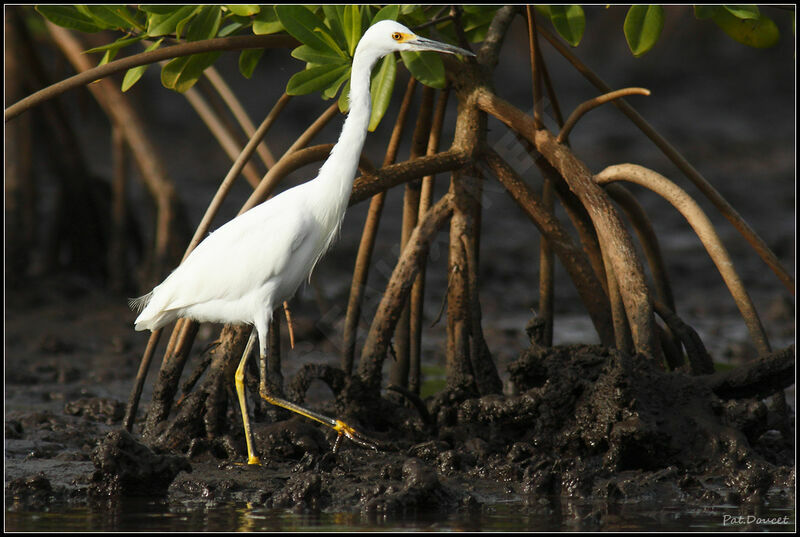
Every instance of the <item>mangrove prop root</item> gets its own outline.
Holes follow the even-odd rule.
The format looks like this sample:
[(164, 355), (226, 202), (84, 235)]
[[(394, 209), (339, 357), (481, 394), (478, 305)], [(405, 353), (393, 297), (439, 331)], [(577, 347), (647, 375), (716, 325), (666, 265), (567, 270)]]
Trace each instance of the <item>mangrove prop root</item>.
[(703, 244), (719, 271), (742, 315), (755, 345), (760, 355), (768, 354), (771, 350), (767, 337), (755, 308), (739, 276), (735, 269), (728, 253), (710, 221), (696, 202), (683, 190), (663, 176), (652, 170), (634, 164), (622, 164), (622, 165), (610, 166), (595, 176), (597, 183), (606, 184), (618, 181), (629, 181), (650, 189), (669, 201), (687, 220)]
[(364, 383), (377, 391), (380, 383), (382, 365), (401, 309), (410, 290), (416, 275), (419, 271), (422, 253), (426, 252), (434, 236), (447, 221), (452, 213), (452, 195), (446, 194), (429, 210), (425, 217), (415, 229), (393, 272), (375, 315), (362, 350), (359, 366), (359, 375)]
[(709, 374), (714, 372), (713, 362), (700, 337), (692, 327), (682, 321), (672, 309), (661, 301), (655, 300), (654, 305), (655, 309), (658, 314), (667, 325), (673, 333), (679, 337), (686, 351), (691, 370), (694, 375)]
[(327, 384), (336, 397), (340, 394), (345, 386), (346, 377), (344, 372), (340, 369), (327, 364), (309, 363), (305, 363), (291, 381), (288, 391), (289, 399), (298, 404), (303, 404), (307, 390), (313, 380), (320, 380)]
[(791, 345), (787, 348), (762, 356), (754, 361), (730, 371), (714, 373), (700, 378), (715, 394), (724, 399), (754, 397), (765, 398), (794, 384), (795, 354), (795, 346)]

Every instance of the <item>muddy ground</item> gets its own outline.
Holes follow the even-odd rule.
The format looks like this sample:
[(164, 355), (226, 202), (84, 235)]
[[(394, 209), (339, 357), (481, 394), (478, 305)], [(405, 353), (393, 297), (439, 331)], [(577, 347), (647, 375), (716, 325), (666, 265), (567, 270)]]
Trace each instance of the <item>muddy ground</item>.
[[(426, 398), (425, 410), (399, 405), (392, 396), (349, 406), (316, 380), (305, 398), (311, 407), (352, 420), (388, 448), (375, 453), (346, 442), (332, 454), (333, 434), (299, 418), (270, 423), (269, 412), (255, 423), (256, 443), (265, 463), (260, 467), (244, 467), (244, 445), (238, 414), (229, 412), (230, 432), (216, 439), (182, 443), (171, 451), (152, 452), (138, 437), (152, 386), (148, 381), (133, 436), (120, 432), (122, 414), (147, 336), (132, 332), (133, 315), (124, 299), (81, 274), (32, 275), (24, 284), (5, 289), (5, 515), (91, 505), (107, 506), (112, 530), (120, 496), (156, 496), (174, 504), (212, 509), (234, 502), (298, 512), (354, 513), (365, 520), (441, 519), (444, 513), (472, 514), (511, 501), (557, 528), (608, 529), (621, 522), (612, 505), (677, 503), (689, 510), (728, 505), (744, 516), (771, 512), (794, 504), (794, 401), (793, 372), (752, 393), (730, 393), (719, 382), (682, 372), (668, 373), (648, 361), (600, 348), (564, 272), (557, 275), (556, 348), (548, 350), (534, 344), (525, 330), (535, 306), (538, 243), (530, 223), (495, 183), (486, 183), (480, 280), (484, 333), (505, 387), (502, 397), (443, 392)], [(778, 51), (772, 60), (711, 33), (695, 34), (676, 22), (664, 30), (684, 48), (654, 50), (648, 63), (630, 59), (608, 68), (605, 55), (626, 52), (582, 48), (583, 58), (615, 86), (640, 85), (653, 89), (653, 98), (635, 104), (739, 210), (794, 274), (795, 229), (793, 51)], [(680, 316), (697, 331), (720, 369), (753, 364), (756, 356), (740, 317), (718, 274), (686, 222), (662, 201), (634, 188), (653, 219), (673, 283)], [(284, 374), (287, 384), (306, 362), (335, 364), (349, 277), (366, 208), (364, 204), (349, 211), (340, 241), (315, 272), (315, 285), (301, 291), (294, 301), (298, 346), (292, 351), (284, 340)], [(795, 340), (795, 301), (730, 226), (703, 201), (762, 317), (774, 349), (785, 349)], [(616, 162), (634, 162), (655, 168), (687, 186), (655, 149), (610, 109), (590, 113), (573, 134), (573, 149), (594, 171)], [(443, 321), (424, 334), (423, 351), (430, 394), (440, 388), (444, 356)], [(376, 266), (393, 266), (401, 195), (391, 194), (375, 257)], [(437, 317), (446, 284), (444, 251), (433, 246), (425, 312), (428, 325)], [(198, 219), (214, 182), (226, 172), (224, 159), (210, 156), (188, 205)], [(158, 134), (166, 145), (196, 144), (194, 153), (210, 140), (187, 140), (187, 113), (170, 109)], [(592, 95), (588, 87), (562, 66), (567, 108)], [(220, 327), (202, 327), (186, 371), (201, 362)], [(517, 150), (499, 125), (492, 124), (492, 141), (510, 160)], [(179, 151), (174, 165), (178, 183), (194, 180), (183, 172), (189, 152)], [(564, 499), (591, 499), (591, 507), (580, 512), (562, 508)], [(376, 296), (389, 276), (378, 269), (369, 282)], [(86, 136), (107, 137), (107, 125), (88, 123)], [(524, 35), (517, 29), (512, 45), (524, 53)], [(497, 77), (512, 76), (513, 67), (501, 64)], [(524, 81), (517, 93), (508, 96), (526, 102)], [(528, 164), (522, 156), (516, 163), (522, 173)], [(99, 174), (109, 169), (100, 159)]]

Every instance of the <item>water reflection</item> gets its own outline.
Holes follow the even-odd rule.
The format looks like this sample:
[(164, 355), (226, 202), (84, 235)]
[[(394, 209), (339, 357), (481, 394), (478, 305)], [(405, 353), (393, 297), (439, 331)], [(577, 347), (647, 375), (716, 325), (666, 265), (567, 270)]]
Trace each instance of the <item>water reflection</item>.
[(793, 504), (784, 498), (774, 498), (765, 506), (712, 505), (708, 506), (669, 505), (662, 502), (594, 502), (590, 500), (563, 499), (559, 501), (527, 504), (523, 501), (494, 503), (473, 511), (402, 516), (373, 513), (327, 512), (297, 513), (240, 502), (224, 502), (204, 500), (178, 502), (129, 498), (95, 503), (85, 507), (52, 506), (48, 512), (32, 512), (15, 509), (13, 503), (7, 505), (5, 522), (7, 531), (63, 532), (68, 531), (274, 531), (292, 532), (315, 531), (482, 531), (672, 531), (756, 530), (767, 531), (795, 531), (795, 513)]

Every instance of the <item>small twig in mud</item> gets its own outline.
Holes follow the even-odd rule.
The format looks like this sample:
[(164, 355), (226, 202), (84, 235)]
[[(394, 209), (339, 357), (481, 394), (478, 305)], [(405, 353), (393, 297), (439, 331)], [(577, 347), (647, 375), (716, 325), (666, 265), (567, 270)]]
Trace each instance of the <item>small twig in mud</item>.
[(289, 335), (290, 341), (290, 347), (294, 350), (295, 342), (293, 326), (291, 312), (289, 307), (288, 302), (284, 301), (283, 304), (283, 308), (287, 322), (287, 327)]
[(439, 311), (437, 315), (434, 319), (429, 327), (432, 328), (438, 324), (442, 317), (446, 307), (447, 303), (447, 299), (452, 282), (454, 277), (454, 273), (460, 268), (457, 265), (453, 267), (448, 276), (447, 284)]

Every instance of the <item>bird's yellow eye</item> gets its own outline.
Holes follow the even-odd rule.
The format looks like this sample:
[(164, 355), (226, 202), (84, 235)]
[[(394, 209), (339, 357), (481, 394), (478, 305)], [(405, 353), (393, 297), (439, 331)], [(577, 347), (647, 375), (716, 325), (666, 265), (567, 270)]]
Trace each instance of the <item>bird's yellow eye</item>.
[(402, 40), (403, 36), (403, 34), (399, 32), (394, 32), (392, 35), (392, 39), (399, 42), (400, 41)]

